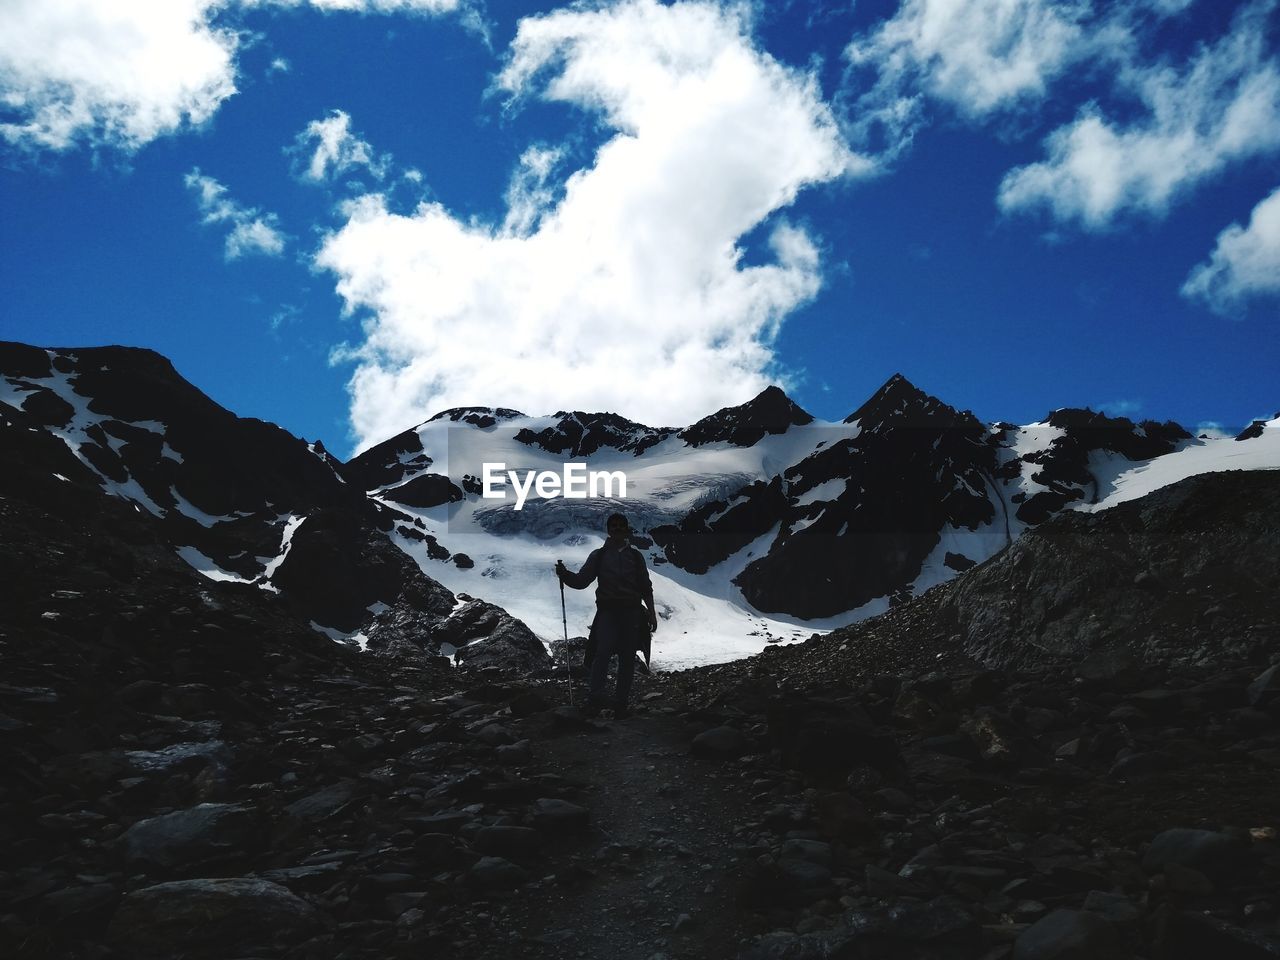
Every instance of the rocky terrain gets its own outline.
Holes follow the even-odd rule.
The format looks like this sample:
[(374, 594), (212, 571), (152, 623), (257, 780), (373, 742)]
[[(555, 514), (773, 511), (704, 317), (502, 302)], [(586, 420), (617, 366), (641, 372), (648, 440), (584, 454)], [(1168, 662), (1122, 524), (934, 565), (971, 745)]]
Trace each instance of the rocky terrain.
[(8, 589), (0, 613), (0, 813), (0, 954), (17, 957), (345, 957), (878, 958), (1258, 958), (1279, 956), (1280, 649), (1276, 645), (1279, 475), (1256, 473), (1198, 478), (1100, 514), (1053, 519), (1004, 554), (878, 619), (728, 665), (640, 678), (634, 716), (586, 720), (563, 668), (522, 649), (518, 623), (481, 602), (452, 597), (440, 608), (455, 641), (498, 636), (509, 656), (444, 659), (414, 629), (430, 593), (383, 617), (366, 654), (311, 630), (285, 595), (202, 577), (171, 553), (159, 526), (123, 500), (7, 481), (0, 489), (0, 573)]

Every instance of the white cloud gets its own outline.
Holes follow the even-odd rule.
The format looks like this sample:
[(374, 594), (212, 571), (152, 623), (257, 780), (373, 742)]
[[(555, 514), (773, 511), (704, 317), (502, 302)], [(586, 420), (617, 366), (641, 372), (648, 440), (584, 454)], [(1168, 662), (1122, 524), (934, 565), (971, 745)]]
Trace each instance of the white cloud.
[[(305, 0), (310, 5), (320, 9), (332, 11), (387, 13), (421, 13), (437, 15), (454, 12), (471, 5), (457, 0)], [(259, 0), (280, 5), (297, 5), (304, 0)]]
[(1175, 16), (1186, 11), (1196, 0), (1139, 0), (1139, 5), (1147, 7), (1160, 15), (1167, 16)]
[(926, 101), (931, 99), (946, 103), (967, 119), (978, 122), (996, 114), (1042, 101), (1052, 80), (1114, 39), (1112, 30), (1090, 30), (1085, 23), (1092, 10), (1088, 0), (905, 0), (894, 16), (849, 44), (844, 53), (852, 68), (846, 98), (866, 69), (874, 71), (877, 80), (853, 99), (846, 127), (854, 143), (875, 145), (887, 160), (906, 150), (925, 121)]
[[(896, 14), (869, 36), (853, 40), (845, 54), (854, 65), (874, 65), (880, 72), (880, 94), (917, 88), (956, 107), (961, 113), (976, 118), (1027, 99), (1043, 98), (1048, 82), (1085, 54), (1091, 44), (1081, 24), (1092, 10), (1087, 0), (905, 0)], [(901, 91), (891, 99), (901, 99)]]
[[(500, 225), (459, 219), (438, 203), (423, 203), (409, 216), (392, 212), (381, 194), (349, 202), (344, 226), (325, 240), (315, 262), (337, 275), (337, 289), (350, 310), (368, 310), (364, 342), (341, 353), (358, 364), (350, 383), (352, 425), (361, 449), (445, 407), (464, 404), (507, 405), (538, 414), (568, 407), (610, 410), (655, 424), (684, 424), (727, 403), (742, 402), (770, 382), (773, 340), (785, 315), (816, 294), (821, 284), (818, 246), (802, 227), (770, 219), (805, 187), (866, 170), (866, 162), (848, 151), (811, 75), (784, 66), (753, 46), (744, 7), (634, 0), (604, 8), (573, 8), (522, 21), (496, 86), (516, 97), (538, 96), (600, 113), (614, 133), (587, 166), (551, 189), (557, 152), (543, 144), (525, 154), (511, 181), (508, 215)], [(744, 265), (739, 240), (765, 221), (771, 221), (768, 262)]]
[(1197, 437), (1205, 437), (1213, 439), (1225, 439), (1234, 435), (1225, 430), (1221, 422), (1205, 420), (1198, 423), (1191, 432)]
[(264, 6), (287, 7), (291, 8), (307, 6), (326, 12), (395, 15), (393, 14), (431, 16), (454, 15), (465, 28), (482, 38), (487, 46), (489, 42), (489, 26), (485, 20), (483, 0), (225, 0), (245, 7)]
[[(226, 22), (242, 7), (304, 5), (304, 0), (3, 0), (0, 4), (0, 110), (13, 119), (0, 124), (0, 137), (16, 146), (36, 150), (64, 151), (84, 143), (134, 151), (152, 140), (207, 121), (236, 90), (236, 60), (241, 38)], [(467, 0), (306, 0), (315, 9), (384, 13), (459, 15), (470, 27), (484, 33), (477, 6)]]
[(60, 151), (84, 141), (136, 148), (159, 136), (208, 119), (235, 90), (233, 57), (238, 43), (234, 34), (209, 25), (210, 0), (111, 0), (7, 0), (0, 4), (0, 104), (19, 121), (0, 124), (0, 133), (11, 144)]
[(1098, 406), (1099, 411), (1110, 417), (1123, 417), (1132, 418), (1141, 413), (1144, 405), (1141, 400), (1123, 398), (1102, 403)]
[(1096, 104), (1084, 107), (1074, 122), (1052, 133), (1046, 141), (1048, 159), (1012, 170), (1001, 183), (997, 202), (1006, 213), (1045, 207), (1058, 221), (1077, 222), (1089, 229), (1106, 228), (1120, 213), (1132, 210), (1159, 216), (1181, 195), (1234, 162), (1280, 149), (1280, 70), (1267, 48), (1267, 20), (1276, 7), (1274, 0), (1264, 0), (1242, 10), (1228, 35), (1200, 51), (1182, 71), (1167, 64), (1148, 66), (1132, 64), (1123, 69), (1117, 83), (1141, 102), (1145, 116), (1129, 125), (1109, 120)]
[(1194, 268), (1181, 289), (1183, 296), (1203, 300), (1214, 312), (1227, 316), (1239, 316), (1247, 300), (1255, 297), (1280, 295), (1280, 187), (1254, 207), (1247, 228), (1234, 223), (1219, 235), (1216, 246), (1209, 259)]
[(521, 235), (531, 233), (544, 214), (551, 210), (556, 196), (556, 186), (551, 176), (564, 155), (560, 148), (540, 146), (531, 146), (523, 153), (509, 184), (506, 196), (507, 214), (502, 232)]
[(203, 175), (197, 167), (184, 177), (184, 184), (194, 193), (205, 224), (223, 224), (231, 227), (225, 242), (225, 254), (227, 261), (253, 254), (277, 256), (284, 252), (285, 237), (279, 229), (277, 217), (271, 213), (264, 213), (256, 208), (244, 207), (229, 197), (227, 188), (212, 177)]
[(350, 129), (350, 115), (340, 110), (335, 110), (323, 120), (312, 121), (296, 139), (294, 150), (299, 155), (311, 155), (300, 175), (303, 180), (318, 183), (344, 175), (359, 167), (366, 167), (374, 178), (380, 180), (385, 176), (390, 163), (389, 155), (377, 156), (369, 144), (352, 133)]

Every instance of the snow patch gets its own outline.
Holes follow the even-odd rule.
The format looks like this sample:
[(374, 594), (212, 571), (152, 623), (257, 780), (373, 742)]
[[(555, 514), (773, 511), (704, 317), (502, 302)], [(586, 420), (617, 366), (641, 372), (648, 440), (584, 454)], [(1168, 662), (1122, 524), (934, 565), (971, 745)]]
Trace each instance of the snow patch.
[(214, 516), (209, 514), (192, 504), (181, 495), (174, 486), (170, 486), (170, 494), (174, 501), (176, 510), (181, 514), (195, 521), (206, 528), (210, 528), (216, 524), (226, 522), (235, 518), (228, 516)]
[(305, 516), (290, 515), (285, 523), (282, 538), (280, 553), (265, 565), (261, 578), (268, 581), (284, 561), (288, 554), (291, 547), (291, 541), (295, 532), (305, 520)]
[(183, 546), (176, 549), (177, 555), (205, 577), (217, 581), (244, 583), (253, 583), (254, 579), (246, 578), (222, 568), (213, 560), (193, 546)]
[(836, 477), (818, 484), (798, 497), (794, 506), (801, 507), (816, 503), (826, 503), (837, 499), (844, 494), (848, 483), (847, 478), (841, 477)]
[(361, 631), (345, 632), (322, 625), (312, 619), (309, 624), (311, 628), (338, 643), (345, 645), (356, 645), (361, 652), (368, 652), (368, 637)]

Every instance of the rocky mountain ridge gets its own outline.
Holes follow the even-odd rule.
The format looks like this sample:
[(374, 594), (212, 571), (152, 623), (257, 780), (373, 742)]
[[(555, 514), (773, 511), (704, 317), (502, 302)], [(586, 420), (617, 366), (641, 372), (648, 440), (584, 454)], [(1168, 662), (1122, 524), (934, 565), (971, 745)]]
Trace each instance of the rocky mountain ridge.
[[(346, 462), (269, 424), (236, 417), (204, 396), (155, 353), (125, 348), (51, 349), (0, 343), (0, 413), (6, 445), (23, 463), (24, 484), (121, 497), (152, 518), (177, 555), (209, 579), (244, 582), (280, 596), (330, 637), (355, 644), (414, 634), (434, 652), (454, 641), (429, 639), (448, 611), (446, 597), (475, 596), (510, 612), (545, 642), (560, 632), (559, 606), (544, 588), (549, 551), (585, 558), (607, 513), (622, 508), (642, 531), (669, 636), (702, 636), (728, 612), (740, 618), (691, 663), (745, 654), (738, 635), (804, 637), (808, 620), (831, 626), (880, 612), (1000, 553), (1027, 531), (1063, 511), (1112, 502), (1131, 479), (1201, 472), (1240, 460), (1280, 468), (1279, 424), (1255, 424), (1234, 441), (1194, 439), (1174, 423), (1133, 422), (1087, 411), (1057, 410), (1035, 425), (985, 424), (931, 396), (897, 373), (841, 423), (820, 423), (776, 388), (682, 428), (652, 428), (612, 414), (564, 412), (537, 419), (506, 408), (449, 409)], [(628, 495), (579, 501), (531, 497), (522, 510), (483, 498), (478, 473), (488, 459), (530, 468), (558, 466), (571, 457), (629, 475)]]

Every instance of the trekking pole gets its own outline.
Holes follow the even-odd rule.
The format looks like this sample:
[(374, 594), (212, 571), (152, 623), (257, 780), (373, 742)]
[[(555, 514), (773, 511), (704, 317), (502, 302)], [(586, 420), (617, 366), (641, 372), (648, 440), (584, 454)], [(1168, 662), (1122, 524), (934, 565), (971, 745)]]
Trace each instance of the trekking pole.
[(563, 580), (560, 580), (560, 588), (562, 604), (562, 622), (564, 629), (564, 636), (565, 644), (563, 649), (563, 653), (569, 692), (570, 705), (573, 706), (573, 696), (572, 675), (569, 652), (567, 629), (567, 617), (565, 603), (564, 584)]

